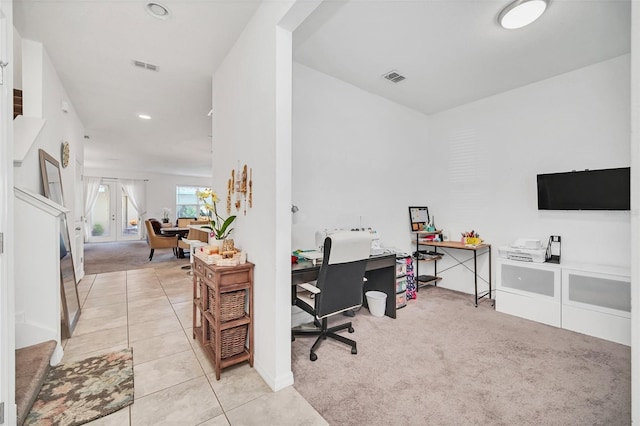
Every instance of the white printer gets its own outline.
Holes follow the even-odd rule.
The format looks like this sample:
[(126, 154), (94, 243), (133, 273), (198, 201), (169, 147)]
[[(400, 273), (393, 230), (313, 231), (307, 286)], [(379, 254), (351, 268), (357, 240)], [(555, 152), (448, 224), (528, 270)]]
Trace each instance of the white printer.
[(546, 261), (546, 247), (543, 246), (541, 241), (536, 239), (522, 238), (518, 238), (509, 246), (503, 246), (498, 248), (498, 250), (500, 257), (520, 261), (533, 262), (542, 263)]

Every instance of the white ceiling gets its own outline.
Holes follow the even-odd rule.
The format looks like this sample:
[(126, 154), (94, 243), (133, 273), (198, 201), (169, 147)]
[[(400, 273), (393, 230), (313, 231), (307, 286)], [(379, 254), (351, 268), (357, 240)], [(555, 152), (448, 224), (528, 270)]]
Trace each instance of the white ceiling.
[[(515, 30), (505, 30), (497, 24), (497, 14), (512, 0), (438, 0), (408, 1), (404, 0), (362, 1), (326, 1), (295, 35), (294, 53), (297, 61), (366, 90), (428, 114), (441, 111), (630, 52), (630, 2), (622, 0), (552, 0), (545, 14), (530, 26)], [(396, 70), (407, 79), (395, 84), (380, 77), (391, 70)]]
[[(259, 4), (253, 0), (160, 0), (172, 13), (168, 21), (151, 18), (144, 10), (145, 1), (113, 0), (72, 1), (46, 0), (15, 0), (15, 26), (22, 37), (43, 42), (90, 139), (85, 141), (85, 166), (205, 176), (211, 173), (211, 122), (207, 114), (211, 107), (211, 76)], [(497, 14), (510, 0), (326, 0), (294, 34), (294, 60), (412, 108), (428, 115), (630, 52), (630, 0), (552, 0), (546, 13), (535, 23), (520, 30), (504, 30), (496, 24)], [(380, 75), (395, 69), (408, 79), (394, 85)], [(134, 68), (133, 58), (160, 66), (159, 73)], [(148, 122), (136, 118), (140, 112), (153, 116)]]
[[(14, 5), (14, 24), (21, 37), (42, 42), (49, 55), (90, 139), (85, 140), (85, 167), (99, 167), (204, 176), (211, 176), (211, 118), (206, 115), (211, 109), (212, 75), (258, 6), (259, 2), (239, 0), (230, 1), (158, 0), (172, 12), (168, 20), (160, 20), (149, 15), (144, 8), (147, 1), (113, 0), (68, 1), (50, 0), (15, 0)], [(132, 66), (133, 59), (159, 65), (159, 72), (149, 71)], [(137, 118), (141, 112), (153, 118), (147, 121)]]

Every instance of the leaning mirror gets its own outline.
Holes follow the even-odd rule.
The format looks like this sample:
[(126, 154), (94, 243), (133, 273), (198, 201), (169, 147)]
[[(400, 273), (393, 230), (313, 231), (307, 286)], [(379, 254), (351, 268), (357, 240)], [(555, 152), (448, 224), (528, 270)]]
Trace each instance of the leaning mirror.
[[(80, 315), (80, 308), (74, 264), (70, 242), (70, 234), (66, 214), (60, 215), (60, 273), (61, 293), (62, 315), (62, 334), (64, 338), (69, 338), (72, 334)], [(57, 160), (43, 150), (39, 150), (40, 165), (44, 192), (45, 196), (56, 203), (64, 206), (64, 202), (61, 176), (59, 164)]]

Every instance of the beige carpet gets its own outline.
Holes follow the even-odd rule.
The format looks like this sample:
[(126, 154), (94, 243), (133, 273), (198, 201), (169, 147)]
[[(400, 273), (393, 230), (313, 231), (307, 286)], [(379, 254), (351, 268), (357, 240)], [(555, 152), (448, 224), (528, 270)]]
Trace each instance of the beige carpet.
[(39, 393), (42, 386), (49, 371), (51, 357), (56, 347), (56, 341), (50, 340), (15, 350), (15, 397), (17, 412), (17, 424), (22, 425)]
[(85, 274), (94, 274), (145, 268), (158, 268), (189, 265), (189, 260), (188, 256), (182, 260), (175, 257), (171, 249), (156, 249), (152, 261), (148, 260), (150, 250), (146, 241), (128, 241), (124, 242), (85, 243), (84, 248), (84, 264)]
[[(418, 298), (399, 311), (397, 319), (372, 317), (364, 308), (354, 318), (355, 333), (348, 335), (358, 341), (358, 355), (351, 355), (349, 346), (326, 339), (317, 351), (318, 361), (309, 361), (309, 350), (314, 338), (297, 337), (292, 344), (292, 366), (296, 390), (332, 425), (630, 425), (630, 348), (625, 346), (496, 312), (485, 302), (474, 309), (472, 296), (433, 287), (424, 287), (418, 294)], [(335, 323), (347, 321), (345, 316), (336, 316)]]

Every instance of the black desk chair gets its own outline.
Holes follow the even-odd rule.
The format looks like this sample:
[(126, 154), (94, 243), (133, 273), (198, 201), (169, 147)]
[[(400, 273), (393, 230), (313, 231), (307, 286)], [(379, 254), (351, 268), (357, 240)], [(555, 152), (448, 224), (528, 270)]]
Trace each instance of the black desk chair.
[(297, 285), (301, 292), (296, 292), (295, 305), (306, 311), (313, 316), (317, 329), (300, 329), (292, 330), (292, 341), (298, 335), (314, 335), (318, 336), (310, 351), (310, 360), (314, 362), (317, 358), (316, 351), (322, 341), (329, 337), (351, 346), (351, 354), (357, 354), (356, 342), (335, 333), (341, 330), (348, 329), (349, 334), (354, 332), (351, 322), (328, 328), (327, 321), (328, 317), (360, 307), (363, 302), (363, 287), (365, 271), (370, 252), (371, 242), (371, 235), (367, 232), (361, 232), (342, 231), (333, 234), (324, 240), (323, 260), (315, 286), (309, 283)]

